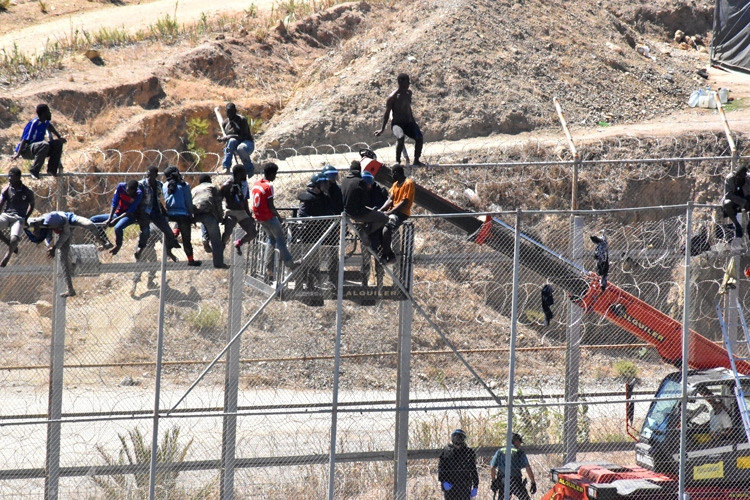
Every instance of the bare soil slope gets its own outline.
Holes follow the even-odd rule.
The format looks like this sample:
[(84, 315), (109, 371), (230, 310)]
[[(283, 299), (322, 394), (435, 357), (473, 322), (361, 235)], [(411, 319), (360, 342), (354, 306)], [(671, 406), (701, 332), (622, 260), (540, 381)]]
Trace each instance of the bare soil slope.
[[(666, 116), (684, 107), (689, 92), (706, 82), (694, 73), (707, 65), (707, 55), (694, 49), (682, 50), (671, 40), (675, 28), (706, 37), (711, 25), (712, 2), (684, 0), (630, 3), (624, 6), (612, 0), (595, 3), (583, 0), (549, 3), (538, 0), (516, 3), (500, 0), (433, 0), (421, 2), (343, 4), (262, 35), (245, 29), (240, 15), (236, 24), (228, 24), (222, 32), (172, 43), (154, 42), (103, 51), (104, 66), (95, 66), (81, 55), (70, 58), (49, 78), (11, 87), (0, 101), (0, 148), (7, 153), (37, 101), (49, 101), (64, 132), (75, 140), (67, 148), (96, 147), (122, 149), (185, 149), (187, 122), (195, 117), (212, 120), (211, 107), (225, 100), (235, 100), (249, 115), (266, 120), (266, 132), (259, 142), (281, 147), (373, 141), (372, 131), (380, 125), (385, 97), (395, 86), (395, 75), (403, 71), (412, 74), (416, 116), (428, 141), (536, 131), (556, 123), (551, 97), (560, 97), (572, 123), (587, 126), (603, 122), (621, 124)], [(196, 140), (198, 148), (218, 149), (209, 134)], [(635, 50), (638, 44), (648, 45), (652, 58), (646, 58)]]
[[(370, 137), (381, 121), (386, 95), (395, 88), (395, 76), (402, 71), (412, 75), (416, 115), (428, 140), (453, 139), (533, 130), (556, 123), (552, 97), (560, 97), (573, 123), (595, 125), (602, 120), (609, 123), (630, 123), (672, 113), (683, 107), (692, 88), (705, 83), (694, 72), (707, 64), (707, 55), (696, 50), (683, 51), (671, 40), (675, 29), (704, 34), (711, 29), (711, 2), (631, 2), (626, 6), (614, 1), (592, 2), (588, 1), (548, 2), (534, 0), (518, 3), (499, 0), (439, 0), (413, 3), (393, 13), (389, 18), (345, 42), (340, 50), (315, 64), (310, 86), (299, 92), (276, 118), (268, 135), (281, 139), (282, 144), (351, 143)], [(635, 51), (638, 44), (647, 44), (652, 60)]]

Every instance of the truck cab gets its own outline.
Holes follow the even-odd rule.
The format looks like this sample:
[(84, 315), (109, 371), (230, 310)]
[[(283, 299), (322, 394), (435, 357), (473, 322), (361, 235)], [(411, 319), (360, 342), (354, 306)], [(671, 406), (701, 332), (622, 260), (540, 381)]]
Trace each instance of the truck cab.
[[(708, 484), (713, 485), (747, 483), (750, 479), (750, 445), (747, 440), (738, 403), (734, 392), (735, 380), (731, 371), (723, 367), (709, 370), (690, 371), (688, 375), (687, 433), (687, 456), (688, 484)], [(643, 424), (636, 447), (636, 463), (652, 471), (677, 476), (679, 464), (681, 409), (681, 374), (677, 372), (669, 375), (663, 380), (649, 409)], [(750, 377), (741, 377), (744, 393), (750, 394)], [(750, 406), (750, 399), (745, 402)]]
[[(609, 463), (571, 463), (551, 470), (554, 486), (542, 499), (547, 500), (625, 499), (642, 500), (672, 499), (676, 497), (680, 452), (681, 372), (676, 372), (669, 375), (662, 381), (646, 415), (636, 446), (636, 466), (621, 466)], [(691, 370), (688, 374), (686, 485), (692, 500), (738, 498), (750, 498), (750, 449), (734, 390), (735, 379), (731, 371), (724, 367), (706, 370)], [(740, 380), (745, 394), (750, 394), (750, 377), (742, 376)]]

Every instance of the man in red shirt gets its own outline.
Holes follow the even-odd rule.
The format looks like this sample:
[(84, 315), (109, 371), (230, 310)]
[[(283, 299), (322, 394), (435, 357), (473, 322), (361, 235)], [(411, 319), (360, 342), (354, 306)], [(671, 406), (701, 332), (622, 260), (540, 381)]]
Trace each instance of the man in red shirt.
[(251, 193), (253, 215), (260, 224), (268, 238), (265, 255), (265, 269), (266, 275), (269, 279), (274, 277), (274, 269), (273, 265), (274, 257), (273, 249), (277, 248), (285, 264), (292, 270), (299, 266), (299, 262), (295, 262), (287, 247), (285, 234), (281, 224), (283, 220), (274, 205), (274, 191), (272, 183), (275, 179), (279, 168), (275, 163), (269, 162), (264, 165), (263, 172), (263, 177), (254, 184)]

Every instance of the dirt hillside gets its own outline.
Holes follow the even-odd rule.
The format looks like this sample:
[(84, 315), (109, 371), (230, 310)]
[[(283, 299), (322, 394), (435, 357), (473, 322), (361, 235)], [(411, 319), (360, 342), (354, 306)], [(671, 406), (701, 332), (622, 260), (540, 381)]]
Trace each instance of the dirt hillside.
[[(385, 97), (394, 87), (396, 74), (403, 71), (412, 75), (416, 116), (428, 141), (535, 131), (557, 124), (551, 97), (560, 97), (572, 125), (627, 124), (667, 116), (683, 108), (691, 90), (708, 83), (695, 72), (708, 64), (703, 44), (684, 50), (671, 39), (676, 29), (708, 39), (713, 3), (706, 1), (617, 2), (576, 0), (554, 4), (537, 0), (515, 3), (502, 0), (433, 0), (429, 2), (358, 2), (338, 5), (288, 24), (279, 23), (264, 31), (243, 13), (220, 29), (172, 41), (147, 41), (118, 48), (101, 49), (104, 64), (97, 66), (78, 53), (63, 60), (58, 69), (48, 70), (45, 78), (10, 83), (0, 99), (0, 150), (8, 153), (37, 101), (49, 101), (62, 131), (72, 139), (68, 149), (91, 147), (126, 149), (186, 149), (190, 119), (208, 120), (213, 128), (212, 106), (232, 99), (251, 116), (263, 119), (259, 146), (298, 147), (311, 144), (373, 142), (372, 133), (381, 123)], [(215, 151), (212, 131), (194, 138), (196, 147)], [(648, 46), (650, 59), (639, 53), (641, 45)]]

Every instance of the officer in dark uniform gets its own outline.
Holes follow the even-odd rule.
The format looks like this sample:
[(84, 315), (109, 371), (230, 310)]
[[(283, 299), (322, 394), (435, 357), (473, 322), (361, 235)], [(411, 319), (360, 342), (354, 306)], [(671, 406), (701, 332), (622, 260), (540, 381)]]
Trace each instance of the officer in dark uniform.
[(474, 450), (466, 446), (466, 433), (460, 429), (456, 429), (451, 435), (451, 443), (445, 446), (440, 455), (439, 462), (438, 477), (445, 500), (467, 500), (477, 496), (479, 480), (476, 464), (476, 456)]

